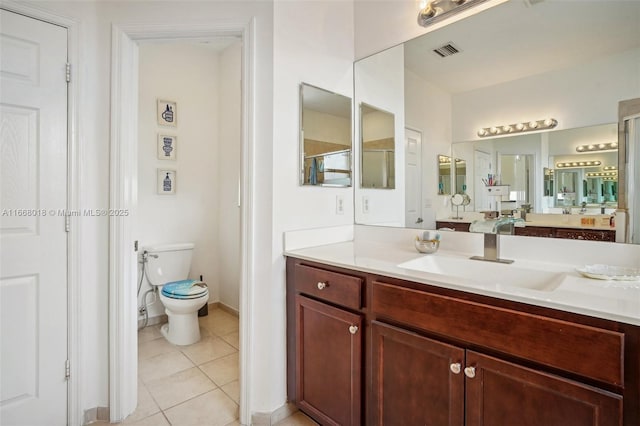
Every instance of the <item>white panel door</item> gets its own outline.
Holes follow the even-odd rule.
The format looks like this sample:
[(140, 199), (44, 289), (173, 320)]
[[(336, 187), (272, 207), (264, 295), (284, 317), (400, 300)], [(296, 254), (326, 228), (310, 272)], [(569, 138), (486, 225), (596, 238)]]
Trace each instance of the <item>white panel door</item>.
[(421, 165), (422, 151), (422, 137), (421, 133), (407, 128), (405, 132), (405, 227), (413, 228), (422, 228), (424, 223), (422, 216), (422, 190), (421, 183), (422, 169)]
[(487, 175), (493, 172), (491, 160), (491, 155), (485, 152), (475, 150), (474, 153), (474, 175), (475, 211), (484, 211), (490, 209), (488, 193), (485, 189), (485, 185), (481, 179), (487, 179)]
[(67, 32), (64, 28), (0, 9), (0, 211), (0, 412), (0, 425), (64, 425), (67, 421), (67, 384), (65, 370), (67, 355), (67, 237), (63, 213), (67, 202), (67, 85), (66, 80)]

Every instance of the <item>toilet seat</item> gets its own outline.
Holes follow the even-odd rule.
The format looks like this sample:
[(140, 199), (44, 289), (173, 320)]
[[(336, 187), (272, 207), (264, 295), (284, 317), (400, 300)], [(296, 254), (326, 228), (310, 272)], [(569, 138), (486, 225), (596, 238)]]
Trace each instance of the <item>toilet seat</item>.
[(195, 280), (182, 280), (180, 281), (170, 282), (163, 285), (161, 294), (167, 298), (176, 299), (196, 299), (208, 296), (208, 289), (206, 283)]

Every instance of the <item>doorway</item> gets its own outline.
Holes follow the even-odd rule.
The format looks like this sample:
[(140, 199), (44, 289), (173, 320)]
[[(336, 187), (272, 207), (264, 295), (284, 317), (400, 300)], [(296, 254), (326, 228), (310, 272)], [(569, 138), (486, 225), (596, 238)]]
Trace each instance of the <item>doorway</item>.
[(213, 423), (227, 424), (237, 419), (239, 399), (238, 357), (239, 353), (238, 325), (240, 274), (240, 214), (238, 197), (241, 135), (241, 43), (239, 37), (218, 37), (211, 40), (138, 43), (138, 168), (137, 221), (134, 225), (134, 234), (141, 251), (158, 244), (193, 244), (189, 275), (180, 277), (204, 281), (208, 286), (210, 303), (199, 318), (200, 338), (198, 342), (183, 346), (171, 345), (160, 332), (160, 326), (167, 321), (163, 304), (151, 284), (163, 284), (153, 272), (152, 262), (146, 265), (146, 274), (142, 274), (142, 262), (138, 279), (138, 309), (142, 328), (138, 334), (138, 408), (127, 420), (132, 422), (144, 419), (162, 424), (165, 416), (171, 424), (198, 423), (202, 417)]
[(249, 377), (246, 373), (249, 363), (249, 352), (242, 349), (250, 346), (248, 326), (251, 322), (251, 311), (247, 308), (251, 297), (248, 281), (252, 273), (252, 267), (249, 261), (253, 242), (249, 237), (253, 231), (251, 225), (255, 221), (250, 201), (252, 196), (252, 155), (254, 144), (252, 128), (254, 89), (251, 83), (254, 73), (254, 55), (251, 44), (254, 22), (243, 23), (177, 26), (173, 25), (138, 25), (114, 27), (113, 42), (112, 127), (113, 131), (111, 147), (111, 208), (131, 211), (130, 217), (112, 217), (110, 232), (111, 257), (110, 300), (109, 316), (111, 342), (110, 349), (110, 421), (120, 421), (135, 410), (137, 383), (137, 310), (135, 281), (137, 277), (137, 256), (134, 248), (135, 232), (134, 225), (137, 221), (137, 157), (138, 119), (137, 115), (138, 45), (142, 40), (167, 42), (178, 39), (193, 42), (213, 39), (223, 36), (234, 36), (242, 39), (242, 102), (241, 159), (240, 163), (239, 206), (241, 220), (240, 259), (239, 323), (240, 371), (240, 423), (250, 423)]

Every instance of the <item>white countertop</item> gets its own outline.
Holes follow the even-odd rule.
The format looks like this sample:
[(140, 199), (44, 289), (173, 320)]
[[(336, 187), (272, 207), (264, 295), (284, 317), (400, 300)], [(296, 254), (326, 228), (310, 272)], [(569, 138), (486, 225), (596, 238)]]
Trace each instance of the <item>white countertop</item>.
[[(468, 253), (441, 249), (435, 254), (422, 254), (416, 251), (411, 240), (398, 244), (398, 241), (383, 241), (359, 240), (355, 240), (309, 247), (286, 250), (284, 255), (344, 268), (367, 272), (457, 290), (581, 314), (640, 326), (640, 282), (610, 281), (585, 278), (575, 269), (584, 265), (576, 265), (515, 259), (513, 267), (555, 272), (563, 274), (562, 282), (551, 291), (531, 289), (501, 284), (484, 284), (453, 276), (425, 272), (401, 267), (397, 265), (424, 256), (446, 257), (455, 262), (468, 259)], [(506, 269), (512, 265), (503, 265)]]

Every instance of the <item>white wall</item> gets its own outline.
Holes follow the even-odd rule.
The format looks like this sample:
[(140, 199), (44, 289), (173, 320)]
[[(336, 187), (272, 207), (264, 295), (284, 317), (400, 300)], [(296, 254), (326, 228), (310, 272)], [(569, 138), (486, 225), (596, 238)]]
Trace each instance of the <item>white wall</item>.
[[(355, 176), (354, 183), (357, 189), (355, 193), (355, 222), (362, 224), (381, 224), (393, 226), (404, 226), (405, 217), (404, 212), (404, 202), (405, 197), (404, 190), (404, 128), (405, 124), (404, 101), (404, 48), (400, 46), (387, 50), (380, 54), (357, 63), (355, 67), (357, 77), (354, 88), (356, 112), (356, 123), (359, 123), (359, 104), (363, 103), (394, 114), (395, 126), (395, 189), (366, 189), (360, 188), (360, 125), (355, 125)], [(363, 206), (365, 197), (368, 199), (369, 210), (366, 214)]]
[(242, 47), (241, 41), (226, 48), (220, 55), (220, 77), (218, 81), (219, 140), (217, 156), (218, 192), (218, 234), (217, 249), (218, 267), (219, 301), (232, 309), (239, 310), (240, 294), (240, 276), (241, 222), (239, 202), (239, 191), (241, 167), (241, 59)]
[[(274, 51), (273, 156), (261, 160), (273, 165), (273, 236), (271, 253), (257, 253), (269, 259), (273, 267), (271, 273), (263, 275), (255, 287), (255, 297), (262, 302), (255, 306), (255, 314), (264, 321), (263, 333), (254, 332), (254, 340), (257, 345), (272, 349), (261, 353), (254, 365), (255, 372), (269, 371), (274, 380), (262, 383), (251, 391), (253, 395), (261, 395), (268, 398), (262, 408), (266, 412), (282, 405), (286, 398), (286, 357), (285, 260), (283, 256), (283, 232), (289, 230), (353, 224), (353, 188), (335, 188), (299, 186), (298, 166), (299, 160), (299, 84), (303, 82), (347, 96), (352, 97), (353, 68), (353, 3), (349, 1), (279, 1), (274, 4)], [(343, 197), (344, 214), (336, 214), (336, 196)]]
[[(254, 46), (256, 70), (253, 81), (255, 122), (250, 125), (255, 139), (255, 155), (259, 160), (250, 166), (254, 174), (252, 200), (253, 208), (260, 213), (252, 225), (255, 231), (251, 237), (258, 256), (252, 257), (255, 274), (249, 277), (254, 287), (260, 285), (256, 277), (270, 276), (272, 268), (270, 255), (272, 248), (272, 160), (262, 161), (272, 158), (273, 62), (273, 3), (269, 1), (228, 1), (132, 2), (122, 1), (88, 2), (27, 1), (21, 2), (78, 21), (78, 61), (72, 64), (74, 82), (78, 88), (77, 108), (78, 112), (77, 136), (79, 143), (80, 169), (79, 173), (80, 209), (107, 209), (109, 205), (109, 170), (111, 63), (111, 24), (179, 24), (183, 25), (230, 21), (245, 23), (255, 20)], [(81, 375), (80, 403), (81, 410), (109, 406), (108, 393), (108, 300), (109, 230), (107, 217), (86, 217), (77, 219), (73, 226), (80, 234), (80, 296), (81, 312), (80, 341), (81, 365), (73, 368)], [(247, 373), (261, 391), (254, 393), (253, 405), (264, 411), (277, 408), (268, 389), (273, 382), (285, 382), (281, 372), (270, 368), (257, 368)], [(251, 326), (256, 336), (272, 335), (271, 306), (266, 304), (266, 309), (254, 309)], [(284, 350), (273, 346), (263, 339), (255, 341), (249, 357), (284, 358)], [(275, 332), (284, 334), (284, 325)], [(279, 400), (285, 399), (281, 392)]]
[(404, 90), (405, 102), (405, 117), (406, 127), (422, 132), (422, 217), (425, 221), (424, 228), (429, 229), (435, 229), (435, 218), (448, 218), (451, 212), (450, 195), (438, 195), (438, 155), (449, 155), (451, 150), (451, 136), (452, 132), (451, 113), (451, 94), (428, 82), (409, 70), (405, 68), (405, 86)]
[[(219, 300), (218, 278), (219, 262), (217, 241), (218, 235), (219, 182), (217, 170), (221, 162), (218, 154), (219, 136), (218, 113), (219, 85), (220, 75), (218, 54), (203, 46), (180, 43), (168, 44), (143, 44), (139, 46), (138, 163), (138, 212), (137, 237), (141, 247), (153, 244), (191, 242), (195, 244), (189, 278), (197, 279), (201, 274), (209, 286), (210, 302)], [(158, 126), (156, 99), (172, 100), (177, 102), (177, 127)], [(177, 136), (176, 160), (160, 160), (157, 156), (157, 141), (159, 133)], [(176, 170), (175, 195), (158, 195), (157, 190), (157, 169)], [(149, 306), (149, 317), (165, 313), (160, 300)], [(146, 279), (142, 284), (138, 305), (140, 307), (143, 294), (150, 286)]]

